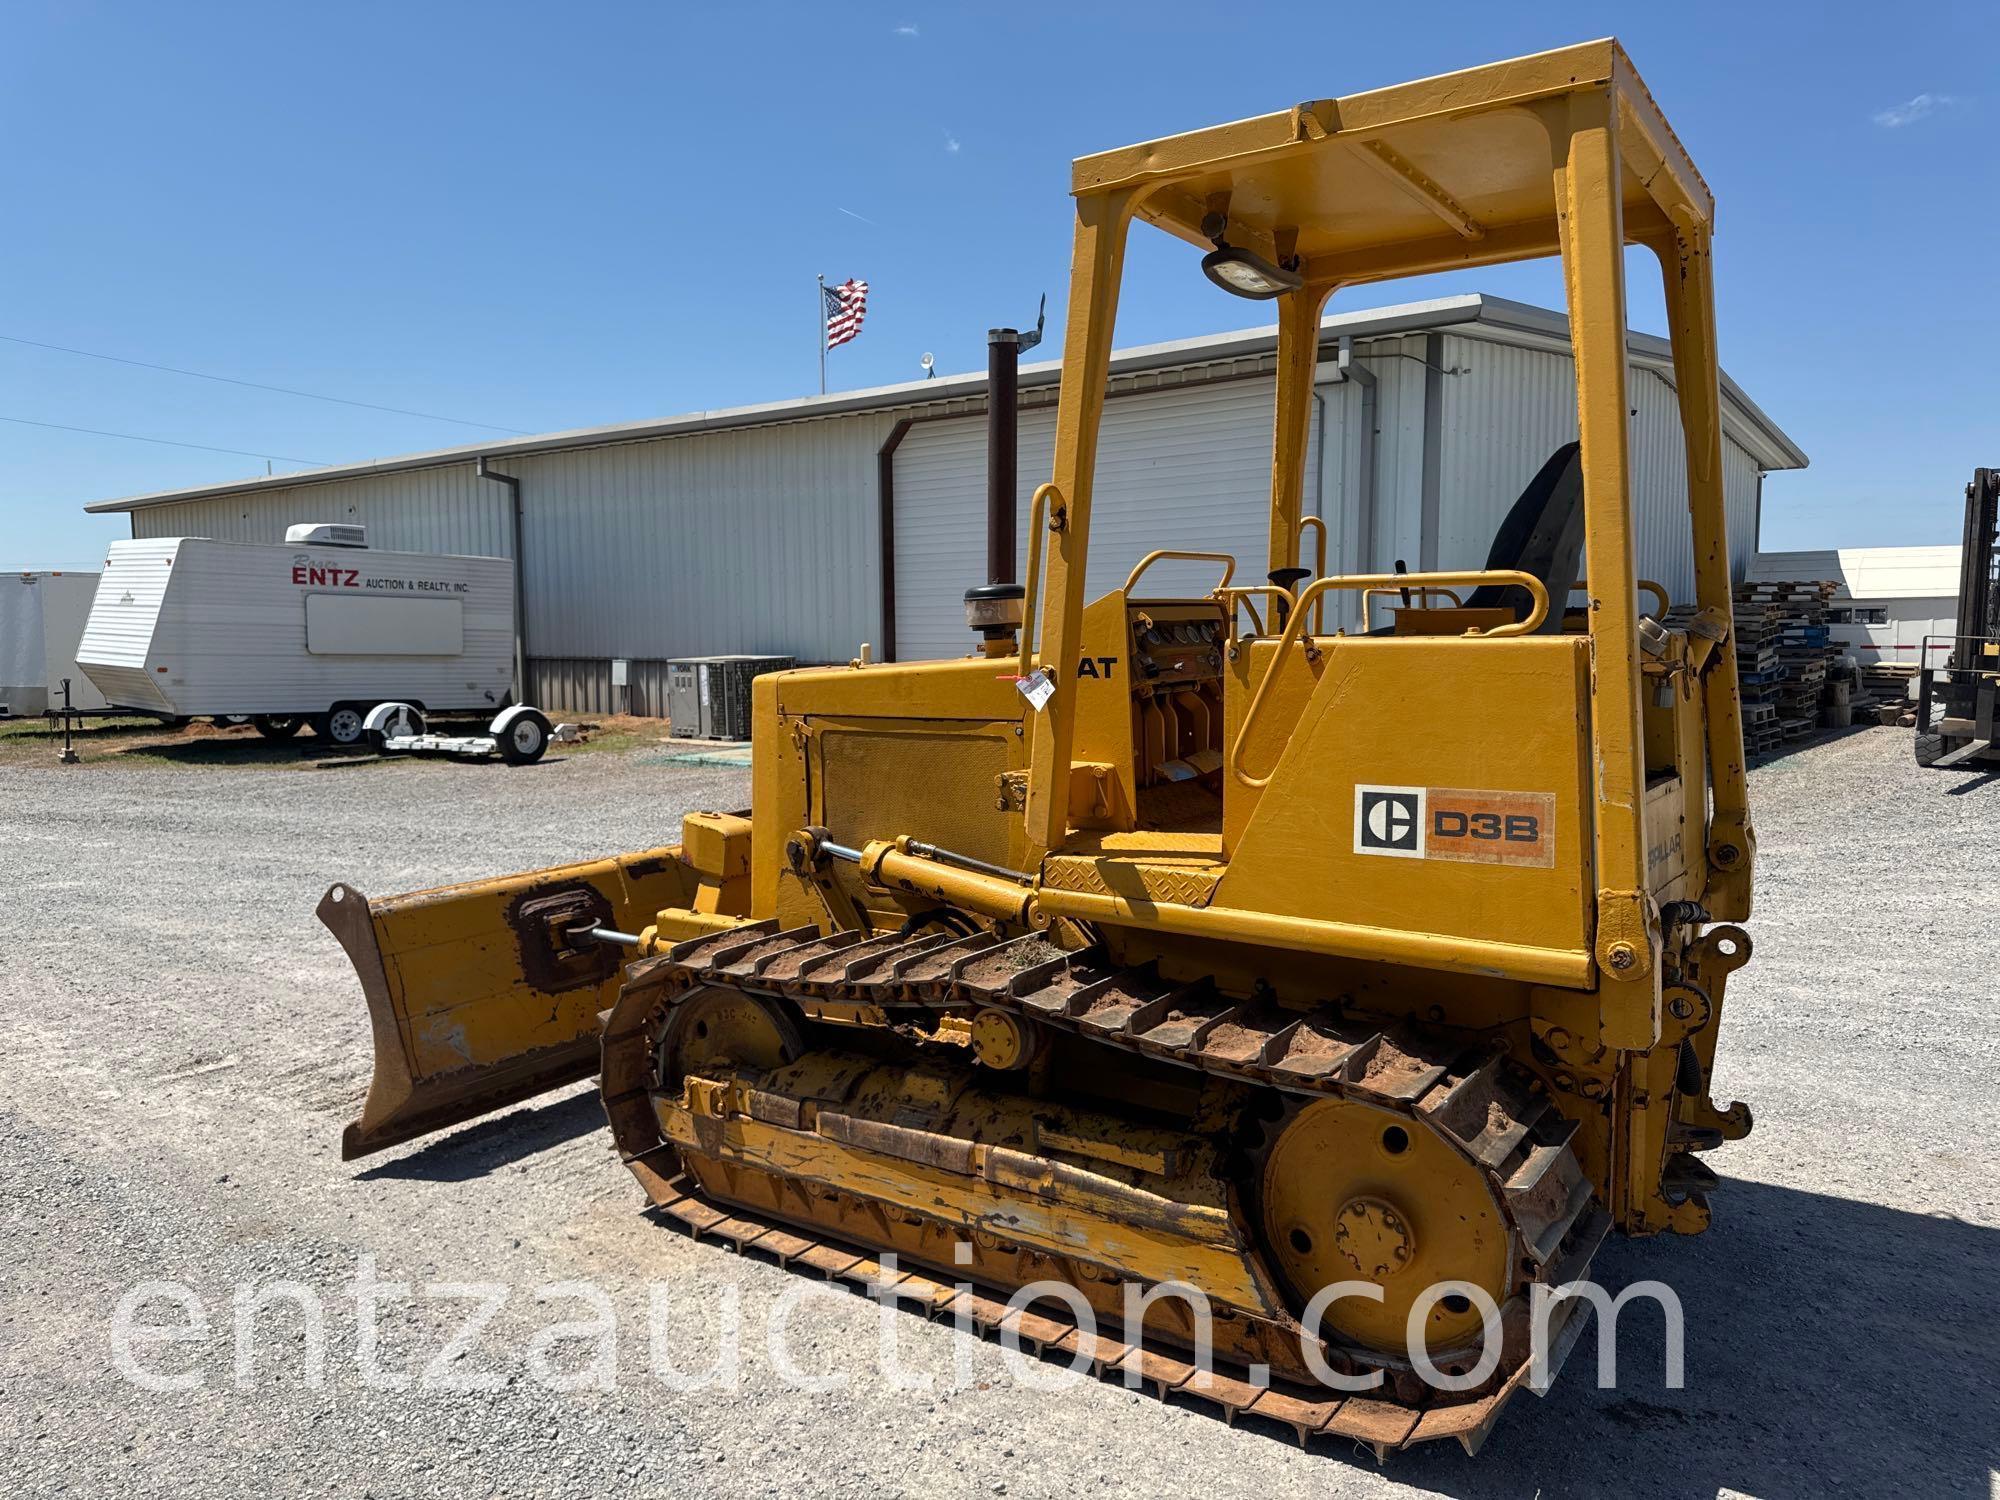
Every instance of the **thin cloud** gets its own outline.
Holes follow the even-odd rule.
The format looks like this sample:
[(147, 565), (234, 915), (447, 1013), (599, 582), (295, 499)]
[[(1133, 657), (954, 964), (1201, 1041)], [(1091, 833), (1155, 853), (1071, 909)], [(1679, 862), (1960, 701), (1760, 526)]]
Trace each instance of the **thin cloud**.
[(904, 24), (896, 26), (893, 30), (893, 34), (904, 37), (915, 38), (919, 36), (919, 27), (913, 24)]
[(875, 221), (847, 208), (834, 204), (837, 212), (869, 225), (878, 227)]
[(1879, 111), (1872, 116), (1874, 123), (1883, 128), (1894, 129), (1910, 125), (1958, 102), (1954, 96), (1939, 93), (1921, 92), (1904, 102)]
[(949, 154), (958, 154), (961, 150), (961, 143), (956, 137), (948, 134), (945, 140), (944, 150)]

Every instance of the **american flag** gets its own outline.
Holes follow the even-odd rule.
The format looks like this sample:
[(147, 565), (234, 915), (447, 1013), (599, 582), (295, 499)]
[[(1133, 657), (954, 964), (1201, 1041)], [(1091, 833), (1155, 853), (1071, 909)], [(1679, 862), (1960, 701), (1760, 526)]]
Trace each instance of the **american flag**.
[(868, 282), (850, 279), (836, 287), (822, 287), (825, 309), (825, 348), (830, 350), (856, 338), (861, 330), (866, 307)]

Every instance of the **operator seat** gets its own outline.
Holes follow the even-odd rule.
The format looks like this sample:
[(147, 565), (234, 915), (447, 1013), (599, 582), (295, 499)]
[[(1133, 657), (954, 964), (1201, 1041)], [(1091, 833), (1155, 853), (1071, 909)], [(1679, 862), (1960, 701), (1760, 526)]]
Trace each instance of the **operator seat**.
[[(1579, 581), (1584, 537), (1584, 516), (1579, 442), (1571, 441), (1558, 448), (1530, 481), (1499, 526), (1484, 566), (1488, 569), (1522, 571), (1537, 577), (1545, 586), (1549, 601), (1548, 614), (1537, 633), (1560, 633), (1568, 595)], [(1533, 605), (1527, 590), (1516, 585), (1480, 585), (1465, 602), (1467, 607), (1509, 608), (1518, 620), (1527, 616)]]

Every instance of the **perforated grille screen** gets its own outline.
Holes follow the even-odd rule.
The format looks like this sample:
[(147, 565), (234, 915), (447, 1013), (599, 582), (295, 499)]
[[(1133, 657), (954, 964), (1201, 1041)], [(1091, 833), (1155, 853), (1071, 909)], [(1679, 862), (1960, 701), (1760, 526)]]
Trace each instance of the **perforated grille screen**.
[(836, 841), (858, 847), (864, 841), (905, 835), (995, 863), (1009, 862), (1009, 829), (1019, 824), (1019, 814), (1005, 814), (996, 807), (998, 775), (1009, 768), (1018, 744), (1011, 726), (967, 726), (961, 728), (896, 730), (827, 728), (818, 733), (820, 781), (816, 797), (821, 819)]

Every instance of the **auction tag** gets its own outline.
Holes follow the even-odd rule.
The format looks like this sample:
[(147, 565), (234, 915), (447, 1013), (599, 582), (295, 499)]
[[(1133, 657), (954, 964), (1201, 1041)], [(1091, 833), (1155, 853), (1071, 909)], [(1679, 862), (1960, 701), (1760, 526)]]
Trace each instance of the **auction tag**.
[(1032, 674), (1017, 681), (1017, 689), (1038, 713), (1043, 709), (1055, 691), (1055, 686), (1046, 669), (1039, 669)]

